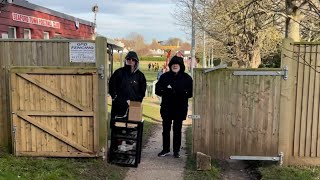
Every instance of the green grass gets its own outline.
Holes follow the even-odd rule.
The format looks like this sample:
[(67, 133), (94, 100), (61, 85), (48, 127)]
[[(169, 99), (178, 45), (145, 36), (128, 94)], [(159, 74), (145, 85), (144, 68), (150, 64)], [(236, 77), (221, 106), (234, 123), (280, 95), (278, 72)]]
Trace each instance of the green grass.
[(220, 170), (218, 166), (218, 162), (216, 161), (212, 161), (212, 169), (208, 171), (197, 171), (196, 168), (196, 160), (194, 156), (192, 156), (192, 151), (191, 153), (192, 145), (192, 130), (191, 126), (188, 126), (186, 132), (186, 148), (188, 156), (187, 159), (185, 172), (184, 177), (185, 180), (192, 180), (196, 179), (207, 180), (212, 180), (219, 179), (220, 177)]
[(284, 167), (273, 165), (271, 166), (263, 166), (259, 168), (258, 168), (262, 176), (262, 179), (267, 180), (313, 180), (320, 179), (320, 167), (300, 167), (290, 166)]
[(17, 179), (22, 180), (47, 180), (70, 179), (84, 180), (87, 179), (109, 179), (120, 180), (124, 178), (125, 174), (125, 168), (120, 167), (112, 165), (107, 163), (101, 159), (84, 159), (80, 158), (76, 159), (72, 158), (39, 158), (15, 157), (11, 155), (7, 154), (2, 154), (0, 157), (0, 180), (13, 180)]
[[(16, 157), (12, 155), (0, 151), (0, 180), (58, 180), (62, 179), (87, 180), (87, 179), (94, 180), (103, 179), (122, 180), (125, 176), (128, 168), (118, 166), (109, 164), (105, 161), (100, 158), (96, 159), (82, 158), (42, 158), (20, 157)], [(159, 118), (157, 114), (152, 112), (159, 112), (159, 107), (144, 105), (144, 113), (148, 114), (148, 117), (144, 117), (145, 121), (144, 123), (144, 127), (143, 144), (145, 144), (153, 131), (154, 123), (153, 119)], [(108, 109), (110, 112), (110, 105)]]
[[(157, 73), (159, 72), (151, 71), (153, 70), (148, 71), (148, 65), (149, 61), (142, 61), (144, 62), (140, 62), (140, 69), (144, 74), (146, 78), (147, 82), (152, 82), (157, 79)], [(114, 66), (114, 71), (120, 67), (120, 63), (119, 62), (115, 62), (113, 66)], [(162, 66), (164, 62), (160, 61), (157, 61), (157, 63), (160, 65), (158, 66)], [(155, 63), (155, 62), (151, 62), (154, 63)]]

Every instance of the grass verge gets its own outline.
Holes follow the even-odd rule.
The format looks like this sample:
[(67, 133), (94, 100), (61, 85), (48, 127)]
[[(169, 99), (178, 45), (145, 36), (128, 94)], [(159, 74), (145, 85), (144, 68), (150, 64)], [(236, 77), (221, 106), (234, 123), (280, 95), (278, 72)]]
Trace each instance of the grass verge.
[(218, 162), (214, 161), (212, 161), (212, 169), (209, 171), (197, 171), (196, 166), (196, 160), (191, 151), (192, 149), (192, 128), (190, 125), (186, 130), (186, 150), (188, 155), (187, 159), (185, 172), (184, 175), (184, 179), (187, 180), (201, 179), (202, 180), (210, 180), (219, 179), (220, 177), (220, 170), (218, 166)]
[(258, 168), (259, 172), (261, 173), (262, 179), (267, 180), (313, 180), (320, 179), (320, 167), (305, 167), (307, 166), (301, 167), (291, 166), (283, 167), (275, 165), (270, 165), (272, 166), (263, 166)]
[(109, 179), (120, 180), (124, 178), (126, 171), (121, 167), (111, 165), (107, 163), (101, 159), (86, 159), (80, 158), (76, 159), (72, 158), (42, 158), (20, 157), (14, 157), (13, 155), (5, 154), (0, 155), (0, 180), (19, 180), (27, 180), (31, 179), (38, 180), (43, 180), (74, 179), (78, 179), (82, 180), (89, 179), (95, 180), (96, 179)]
[[(96, 180), (104, 179), (120, 180), (124, 179), (128, 168), (118, 166), (109, 164), (105, 161), (100, 158), (96, 159), (80, 158), (43, 158), (21, 157), (16, 157), (10, 154), (6, 153), (0, 151), (0, 180), (27, 180), (31, 179), (38, 180), (57, 180), (64, 179), (87, 180), (85, 179)], [(158, 118), (158, 116), (151, 112), (159, 112), (159, 107), (144, 105), (145, 108), (144, 113), (148, 114), (148, 117), (144, 117), (145, 119), (144, 126), (143, 145), (147, 142), (153, 131), (154, 123), (153, 118)]]

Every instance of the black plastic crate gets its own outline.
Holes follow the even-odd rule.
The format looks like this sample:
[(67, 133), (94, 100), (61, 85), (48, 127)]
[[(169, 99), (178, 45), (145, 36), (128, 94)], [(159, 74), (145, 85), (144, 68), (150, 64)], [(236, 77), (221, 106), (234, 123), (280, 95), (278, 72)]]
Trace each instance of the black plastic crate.
[[(135, 121), (123, 120), (117, 119), (119, 120), (113, 120), (111, 124), (111, 142), (108, 160), (109, 158), (109, 163), (125, 166), (137, 167), (140, 162), (141, 158), (142, 141), (143, 129), (143, 121)], [(136, 124), (137, 126), (133, 128), (128, 126), (124, 127), (120, 127), (116, 126), (116, 122), (121, 122), (127, 124)]]

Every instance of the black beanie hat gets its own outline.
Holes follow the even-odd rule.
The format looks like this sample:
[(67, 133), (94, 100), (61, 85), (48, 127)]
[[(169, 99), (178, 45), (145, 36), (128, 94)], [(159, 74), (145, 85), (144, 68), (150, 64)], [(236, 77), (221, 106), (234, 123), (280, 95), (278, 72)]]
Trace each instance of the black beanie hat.
[(137, 53), (133, 51), (129, 51), (125, 58), (125, 59), (129, 58), (136, 59), (139, 63), (139, 59)]

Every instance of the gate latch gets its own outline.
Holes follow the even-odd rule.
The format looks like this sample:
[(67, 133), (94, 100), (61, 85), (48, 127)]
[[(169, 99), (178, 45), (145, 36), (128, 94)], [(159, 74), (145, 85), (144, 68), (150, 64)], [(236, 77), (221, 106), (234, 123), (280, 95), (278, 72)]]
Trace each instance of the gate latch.
[(101, 79), (104, 79), (105, 75), (105, 69), (103, 65), (100, 65), (99, 69), (98, 67), (98, 74)]
[(200, 115), (188, 115), (187, 117), (191, 119), (200, 119)]

